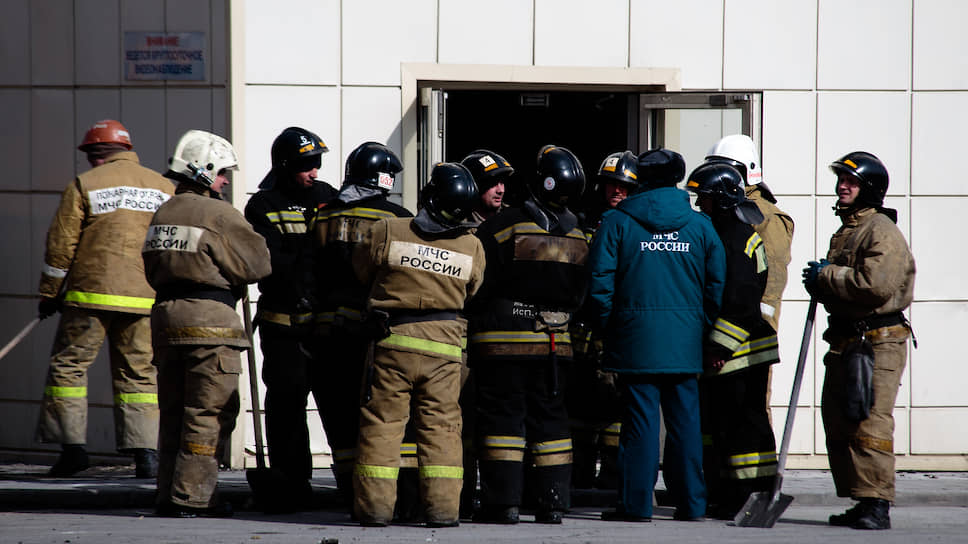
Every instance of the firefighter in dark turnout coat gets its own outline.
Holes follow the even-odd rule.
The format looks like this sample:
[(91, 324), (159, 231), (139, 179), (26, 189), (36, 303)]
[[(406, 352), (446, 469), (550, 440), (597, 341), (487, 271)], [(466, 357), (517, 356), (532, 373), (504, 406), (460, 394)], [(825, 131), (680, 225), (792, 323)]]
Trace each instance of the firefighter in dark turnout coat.
[(333, 457), (333, 468), (338, 487), (347, 505), (352, 503), (352, 473), (355, 462), (361, 382), (368, 340), (362, 328), (362, 317), (369, 292), (368, 286), (358, 280), (352, 264), (352, 253), (357, 244), (368, 241), (372, 224), (378, 220), (399, 217), (412, 217), (412, 213), (387, 199), (396, 175), (403, 169), (400, 160), (388, 147), (375, 142), (365, 142), (352, 151), (346, 161), (344, 182), (338, 196), (317, 214), (312, 236), (315, 252), (315, 274), (318, 287), (320, 313), (316, 316), (319, 341), (326, 349), (321, 355), (322, 370), (327, 376), (324, 386), (324, 405), (320, 407)]
[(585, 288), (584, 265), (588, 251), (586, 239), (567, 204), (581, 195), (585, 180), (581, 164), (568, 149), (547, 145), (538, 154), (537, 176), (530, 183), (531, 196), (520, 207), (510, 208), (481, 224), (477, 232), (488, 258), (484, 285), (474, 306), (473, 330), (468, 341), (478, 385), (478, 448), (480, 461), (482, 508), (476, 519), (496, 523), (518, 523), (518, 509), (522, 500), (526, 453), (530, 454), (534, 466), (530, 481), (535, 497), (537, 522), (560, 523), (562, 512), (568, 508), (572, 452), (567, 415), (561, 390), (561, 363), (572, 359), (572, 348), (567, 328), (571, 313), (580, 306)]
[(711, 217), (725, 249), (727, 273), (720, 312), (707, 338), (704, 350), (704, 377), (700, 384), (704, 434), (704, 470), (711, 513), (721, 519), (732, 519), (752, 492), (771, 490), (777, 468), (776, 444), (765, 402), (770, 365), (779, 361), (776, 333), (761, 314), (760, 301), (766, 286), (768, 265), (763, 240), (753, 227), (764, 220), (757, 206), (745, 198), (741, 173), (724, 163), (707, 163), (696, 169), (688, 178), (687, 188), (698, 194), (697, 205)]
[(312, 466), (306, 411), (308, 393), (312, 390), (318, 407), (327, 401), (321, 394), (320, 381), (325, 378), (316, 364), (317, 348), (313, 332), (316, 297), (310, 234), (318, 212), (335, 196), (335, 189), (316, 178), (322, 155), (329, 150), (316, 134), (298, 127), (288, 127), (276, 138), (271, 149), (272, 168), (260, 184), (260, 191), (251, 197), (245, 208), (245, 217), (265, 239), (271, 256), (273, 273), (259, 282), (260, 296), (255, 321), (259, 329), (263, 363), (262, 375), (266, 387), (265, 408), (269, 458), (275, 474), (284, 474), (285, 482), (279, 482), (282, 493), (268, 507), (274, 510), (291, 510), (307, 506), (311, 498), (310, 482)]

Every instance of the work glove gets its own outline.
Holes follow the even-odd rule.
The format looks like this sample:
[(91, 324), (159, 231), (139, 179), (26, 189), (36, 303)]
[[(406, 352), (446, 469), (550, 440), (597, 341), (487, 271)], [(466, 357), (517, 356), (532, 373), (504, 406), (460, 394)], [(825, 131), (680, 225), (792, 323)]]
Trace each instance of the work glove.
[(41, 298), (38, 305), (38, 315), (41, 319), (45, 319), (58, 312), (61, 310), (62, 303), (61, 299), (52, 297), (45, 297), (47, 296)]
[(803, 280), (803, 284), (809, 294), (815, 297), (817, 294), (817, 281), (820, 271), (825, 267), (830, 264), (826, 259), (822, 259), (819, 261), (811, 261), (807, 263), (807, 267), (803, 269), (802, 276)]

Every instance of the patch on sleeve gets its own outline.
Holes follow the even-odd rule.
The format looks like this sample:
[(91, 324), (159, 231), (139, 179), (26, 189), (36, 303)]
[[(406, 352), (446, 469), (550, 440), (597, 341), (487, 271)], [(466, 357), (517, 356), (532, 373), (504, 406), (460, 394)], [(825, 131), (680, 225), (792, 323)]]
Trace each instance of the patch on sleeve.
[(456, 278), (466, 281), (469, 280), (473, 263), (473, 256), (445, 249), (409, 242), (394, 241), (390, 243), (389, 256), (389, 266), (397, 268), (414, 269)]

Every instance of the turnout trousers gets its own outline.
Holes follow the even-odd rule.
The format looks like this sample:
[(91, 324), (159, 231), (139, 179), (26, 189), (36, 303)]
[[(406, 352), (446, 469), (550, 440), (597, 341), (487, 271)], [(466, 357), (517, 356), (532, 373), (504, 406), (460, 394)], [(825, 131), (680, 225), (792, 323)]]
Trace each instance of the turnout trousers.
[(363, 372), (369, 341), (358, 334), (334, 328), (331, 333), (320, 338), (317, 344), (319, 350), (320, 372), (324, 374), (320, 379), (319, 389), (322, 402), (317, 403), (324, 429), (333, 457), (333, 472), (342, 498), (347, 507), (351, 507), (353, 502), (353, 471), (356, 461), (359, 426), (360, 394)]
[(777, 454), (774, 434), (764, 402), (770, 373), (770, 365), (758, 365), (745, 370), (700, 380), (703, 421), (704, 463), (709, 504), (718, 506), (717, 514), (730, 518), (743, 506), (751, 493), (761, 491), (771, 491), (777, 470)]
[(868, 419), (858, 423), (851, 422), (843, 415), (846, 404), (846, 370), (839, 352), (829, 351), (823, 359), (826, 369), (822, 392), (822, 414), (826, 437), (828, 458), (838, 497), (875, 498), (891, 501), (895, 500), (895, 460), (893, 442), (894, 425), (893, 412), (902, 374), (906, 365), (907, 349), (907, 336), (899, 340), (873, 343), (875, 359), (873, 375), (873, 402)]
[(461, 414), (458, 402), (460, 391), (461, 363), (437, 357), (375, 346), (372, 367), (363, 392), (363, 402), (359, 412), (360, 429), (356, 468), (354, 472), (355, 512), (361, 522), (390, 522), (393, 515), (405, 428), (412, 412), (414, 417), (413, 427), (416, 443), (421, 498), (428, 522), (449, 522), (458, 520), (460, 494), (463, 475), (461, 437)]
[[(539, 512), (564, 511), (570, 506), (570, 489), (572, 450), (568, 417), (560, 383), (551, 383), (556, 377), (565, 375), (561, 366), (553, 373), (549, 361), (491, 359), (481, 361), (473, 369), (477, 383), (477, 435), (482, 507), (505, 507), (520, 506), (525, 494)], [(527, 478), (529, 490), (525, 490), (525, 470), (530, 472)]]
[(88, 386), (88, 369), (94, 361), (106, 337), (109, 345), (109, 356), (114, 396), (115, 439), (118, 450), (141, 448), (157, 449), (159, 418), (156, 370), (152, 363), (150, 316), (102, 310), (91, 310), (68, 306), (63, 308), (53, 346), (37, 432), (37, 440), (46, 443), (87, 444)]
[(159, 437), (159, 467), (157, 487), (157, 499), (159, 506), (169, 502), (190, 508), (210, 508), (216, 505), (215, 493), (219, 463), (234, 427), (239, 410), (238, 379), (241, 372), (241, 353), (239, 347), (186, 345), (161, 347), (156, 350), (159, 370), (159, 398), (161, 406), (161, 431)]
[(620, 477), (619, 496), (619, 510), (631, 515), (649, 518), (653, 515), (653, 496), (659, 468), (660, 405), (667, 430), (662, 468), (665, 483), (680, 516), (697, 517), (705, 515), (706, 498), (702, 467), (702, 441), (700, 419), (698, 380), (694, 374), (641, 374), (637, 375), (620, 375), (619, 382), (623, 400), (623, 410), (618, 455)]
[(262, 379), (266, 387), (265, 407), (267, 439), (271, 466), (281, 471), (295, 487), (293, 491), (308, 491), (305, 487), (312, 475), (312, 457), (310, 449), (310, 438), (307, 420), (307, 397), (312, 392), (317, 406), (321, 407), (327, 399), (322, 393), (322, 376), (315, 358), (315, 339), (309, 334), (297, 334), (265, 323), (260, 329), (261, 348), (263, 355)]

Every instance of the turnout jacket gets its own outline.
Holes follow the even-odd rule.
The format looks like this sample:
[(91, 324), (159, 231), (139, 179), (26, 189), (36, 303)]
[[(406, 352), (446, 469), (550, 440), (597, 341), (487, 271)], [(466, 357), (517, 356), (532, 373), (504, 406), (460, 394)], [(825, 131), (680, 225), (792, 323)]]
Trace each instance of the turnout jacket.
[(726, 278), (721, 309), (707, 339), (708, 347), (724, 355), (725, 365), (719, 370), (705, 368), (705, 376), (716, 376), (744, 370), (754, 365), (775, 363), (779, 361), (778, 347), (776, 333), (761, 313), (760, 302), (768, 282), (768, 267), (766, 251), (763, 240), (753, 227), (731, 216), (715, 224), (725, 248), (726, 260)]
[[(817, 279), (817, 298), (829, 313), (831, 325), (824, 338), (833, 344), (837, 338), (856, 336), (857, 332), (843, 325), (861, 320), (901, 313), (912, 303), (916, 270), (914, 259), (902, 234), (890, 217), (873, 208), (851, 209), (837, 211), (843, 224), (831, 239), (827, 257), (830, 264), (821, 269)], [(880, 332), (906, 337), (909, 332), (907, 326), (895, 325)]]
[(477, 292), (483, 280), (485, 261), (484, 251), (479, 240), (464, 228), (440, 235), (430, 235), (419, 230), (408, 217), (376, 220), (367, 240), (357, 245), (353, 254), (353, 265), (360, 283), (369, 287), (367, 310), (383, 310), (389, 314), (389, 336), (377, 341), (379, 346), (400, 351), (419, 353), (457, 362), (461, 361), (467, 321), (457, 316), (469, 298)]
[(371, 228), (377, 220), (398, 217), (413, 217), (412, 213), (378, 193), (367, 197), (346, 201), (339, 197), (332, 201), (317, 214), (312, 236), (315, 249), (315, 268), (320, 300), (320, 313), (316, 318), (324, 333), (333, 325), (358, 331), (368, 296), (369, 286), (360, 282), (353, 268), (352, 253), (357, 244), (369, 242)]
[(548, 329), (540, 320), (540, 312), (564, 312), (567, 318), (581, 306), (586, 286), (584, 266), (589, 252), (585, 235), (576, 224), (567, 230), (559, 225), (548, 231), (540, 227), (527, 207), (514, 207), (505, 210), (482, 223), (475, 232), (484, 249), (487, 263), (483, 286), (473, 304), (471, 333), (468, 348), (479, 357), (535, 358), (546, 361), (554, 344), (557, 357), (570, 359), (573, 355), (570, 337), (564, 326), (555, 328), (553, 341)]
[(318, 182), (307, 188), (296, 186), (278, 179), (272, 188), (259, 191), (250, 198), (245, 208), (245, 217), (257, 232), (263, 236), (271, 257), (271, 266), (273, 273), (259, 281), (260, 296), (255, 319), (263, 325), (269, 323), (286, 328), (301, 325), (311, 325), (314, 317), (312, 312), (316, 302), (316, 286), (314, 273), (313, 246), (311, 236), (318, 212), (335, 196), (336, 190), (326, 183)]
[(152, 309), (152, 341), (154, 345), (224, 345), (245, 347), (249, 344), (235, 305), (245, 286), (269, 275), (271, 271), (270, 257), (264, 240), (230, 203), (194, 191), (208, 191), (191, 183), (182, 182), (173, 198), (157, 211), (149, 227), (142, 252), (148, 282), (158, 291), (158, 300)]
[(708, 216), (692, 209), (687, 192), (675, 187), (664, 187), (643, 192), (626, 198), (616, 208), (605, 213), (602, 222), (593, 239), (589, 261), (589, 294), (596, 325), (605, 336), (605, 370), (632, 374), (701, 373), (703, 339), (719, 312), (726, 274), (726, 265), (723, 245)]
[(152, 214), (175, 192), (173, 183), (156, 172), (141, 166), (136, 152), (124, 151), (109, 156), (105, 163), (79, 175), (66, 187), (47, 234), (46, 252), (39, 287), (40, 295), (52, 298), (57, 297), (64, 281), (64, 305), (148, 315), (154, 300), (154, 292), (146, 280), (140, 252)]
[(774, 331), (778, 331), (781, 300), (787, 281), (788, 266), (791, 260), (791, 246), (794, 233), (794, 222), (791, 216), (779, 209), (775, 204), (775, 200), (764, 195), (757, 184), (745, 188), (746, 197), (756, 205), (765, 218), (762, 222), (753, 227), (762, 239), (769, 268), (766, 286), (761, 302), (761, 313)]

